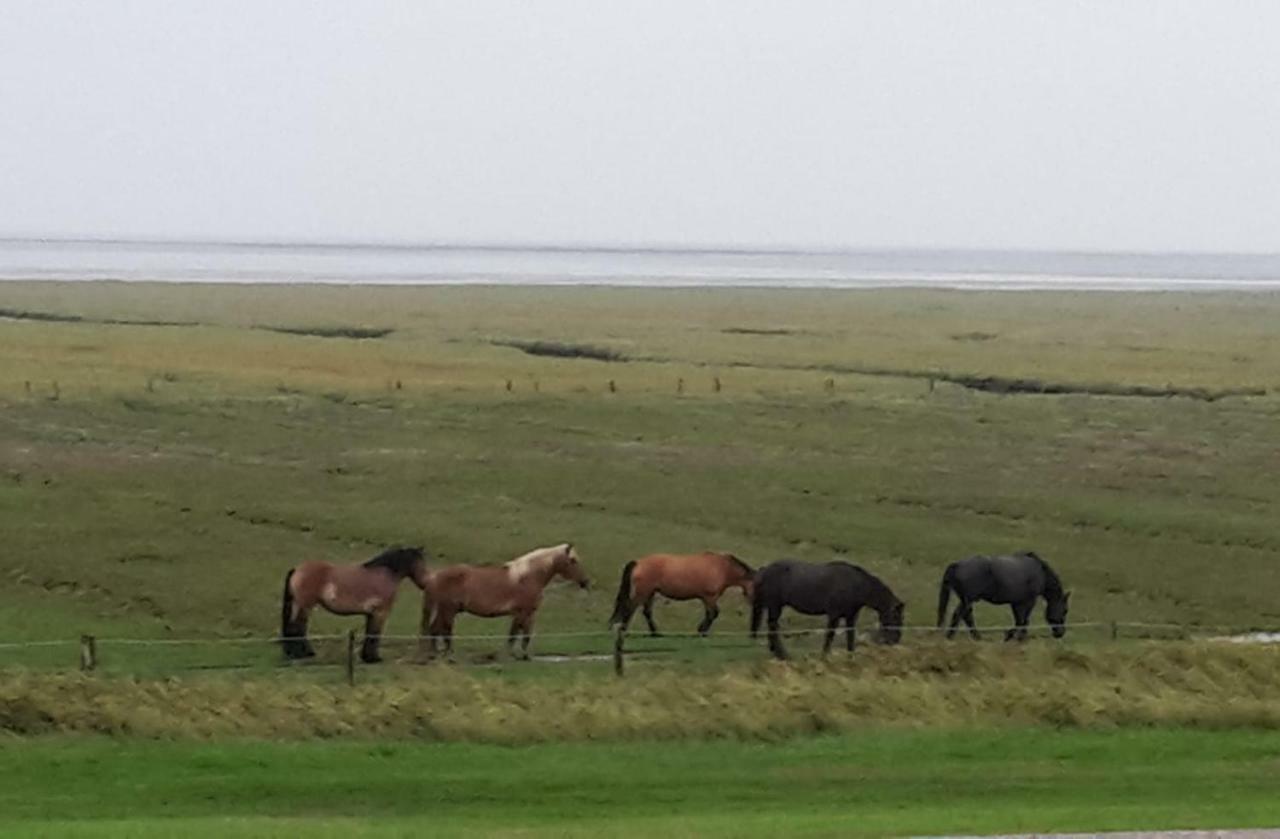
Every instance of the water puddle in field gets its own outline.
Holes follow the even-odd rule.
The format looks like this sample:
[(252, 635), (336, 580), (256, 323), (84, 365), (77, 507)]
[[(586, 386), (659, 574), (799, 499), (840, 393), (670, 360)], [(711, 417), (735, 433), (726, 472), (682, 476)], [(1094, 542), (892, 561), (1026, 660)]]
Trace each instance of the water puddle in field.
[(1236, 635), (1220, 637), (1213, 640), (1235, 643), (1264, 644), (1275, 644), (1280, 643), (1280, 632), (1253, 632)]

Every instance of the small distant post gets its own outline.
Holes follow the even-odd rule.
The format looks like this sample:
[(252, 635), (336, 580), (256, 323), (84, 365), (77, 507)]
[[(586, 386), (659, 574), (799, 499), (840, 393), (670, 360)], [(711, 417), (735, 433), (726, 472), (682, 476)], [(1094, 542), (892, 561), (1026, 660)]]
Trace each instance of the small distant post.
[(620, 622), (615, 628), (613, 657), (614, 671), (616, 676), (621, 677), (624, 672), (624, 629)]
[(80, 670), (86, 672), (93, 671), (96, 666), (96, 638), (92, 635), (86, 634), (82, 634), (80, 640)]
[(1110, 622), (1110, 626), (1111, 640), (1114, 641), (1118, 639), (1118, 623), (1114, 620)]
[(721, 379), (716, 375), (713, 379), (713, 391), (717, 393), (721, 392), (722, 386)]
[(615, 380), (609, 378), (607, 386), (610, 393), (617, 393), (617, 388)]
[(348, 630), (346, 657), (346, 675), (348, 686), (354, 686), (355, 682), (355, 630)]
[(512, 380), (508, 378), (509, 379), (505, 379), (505, 390), (510, 393), (513, 389), (513, 384)]

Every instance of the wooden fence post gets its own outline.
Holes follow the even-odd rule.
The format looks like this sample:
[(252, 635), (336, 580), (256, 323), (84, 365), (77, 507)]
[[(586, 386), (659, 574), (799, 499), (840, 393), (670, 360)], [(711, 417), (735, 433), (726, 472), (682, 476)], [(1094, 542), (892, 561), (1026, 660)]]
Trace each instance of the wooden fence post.
[(1111, 640), (1115, 641), (1119, 638), (1118, 629), (1118, 623), (1114, 620), (1110, 622), (1110, 626)]
[(355, 682), (355, 630), (349, 630), (347, 639), (346, 662), (346, 672), (347, 682), (349, 686), (354, 686)]
[(80, 669), (86, 672), (94, 670), (96, 666), (96, 641), (93, 635), (82, 634), (80, 641)]
[(615, 675), (621, 677), (624, 671), (624, 632), (621, 622), (615, 628), (615, 634), (613, 655), (613, 659)]

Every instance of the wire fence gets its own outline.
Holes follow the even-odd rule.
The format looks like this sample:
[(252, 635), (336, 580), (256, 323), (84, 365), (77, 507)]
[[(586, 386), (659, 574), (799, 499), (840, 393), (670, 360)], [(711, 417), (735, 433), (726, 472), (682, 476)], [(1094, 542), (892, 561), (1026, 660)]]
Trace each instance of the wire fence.
[[(76, 638), (0, 641), (0, 666), (15, 653), (30, 651), (38, 654), (37, 666), (55, 669), (71, 668), (77, 648), (80, 670), (95, 671), (103, 665), (126, 672), (154, 672), (165, 674), (186, 669), (245, 668), (263, 665), (262, 658), (250, 660), (239, 649), (276, 647), (291, 639), (280, 636), (210, 636), (171, 638), (99, 637), (87, 634)], [(707, 650), (726, 651), (765, 648), (766, 627), (754, 638), (740, 632), (722, 632), (705, 635), (695, 631), (665, 631), (653, 636), (644, 631), (623, 632), (616, 628), (608, 629), (536, 633), (539, 650), (558, 649), (535, 656), (535, 660), (560, 663), (613, 660), (615, 673), (622, 674), (626, 658), (636, 656), (649, 659)], [(1235, 626), (1154, 622), (1089, 621), (1069, 624), (1067, 633), (1100, 632), (1108, 640), (1174, 640), (1255, 641), (1280, 643), (1280, 632)], [(354, 685), (360, 636), (353, 630), (346, 633), (310, 634), (306, 640), (327, 648), (316, 665), (344, 665), (348, 681)], [(480, 664), (491, 666), (497, 654), (504, 651), (511, 637), (506, 633), (472, 633), (452, 635), (453, 647), (474, 653), (487, 646)], [(845, 642), (845, 626), (831, 631), (824, 627), (791, 627), (778, 630), (778, 639), (792, 641), (832, 633), (838, 642)], [(393, 646), (418, 645), (417, 661), (429, 656), (430, 639), (414, 634), (380, 635), (379, 642)], [(907, 638), (943, 637), (950, 630), (932, 625), (908, 625), (896, 628)], [(228, 651), (195, 664), (184, 649), (202, 647)], [(1008, 625), (989, 625), (979, 629), (982, 639), (1001, 640), (1011, 630)], [(879, 639), (880, 627), (855, 628), (855, 640), (863, 642)], [(1050, 628), (1040, 625), (1027, 628), (1030, 636), (1044, 636)], [(954, 635), (968, 638), (968, 626), (956, 626)]]

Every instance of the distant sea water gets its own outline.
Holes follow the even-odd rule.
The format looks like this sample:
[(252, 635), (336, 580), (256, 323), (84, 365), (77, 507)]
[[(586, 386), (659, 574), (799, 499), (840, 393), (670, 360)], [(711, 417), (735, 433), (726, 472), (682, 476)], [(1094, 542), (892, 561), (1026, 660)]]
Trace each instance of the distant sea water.
[(966, 289), (1161, 290), (1280, 290), (1280, 254), (1181, 254), (971, 250), (772, 251), (490, 247), (335, 244), (0, 240), (0, 280), (96, 280), (252, 283), (596, 285), (678, 287), (874, 288), (915, 286)]

